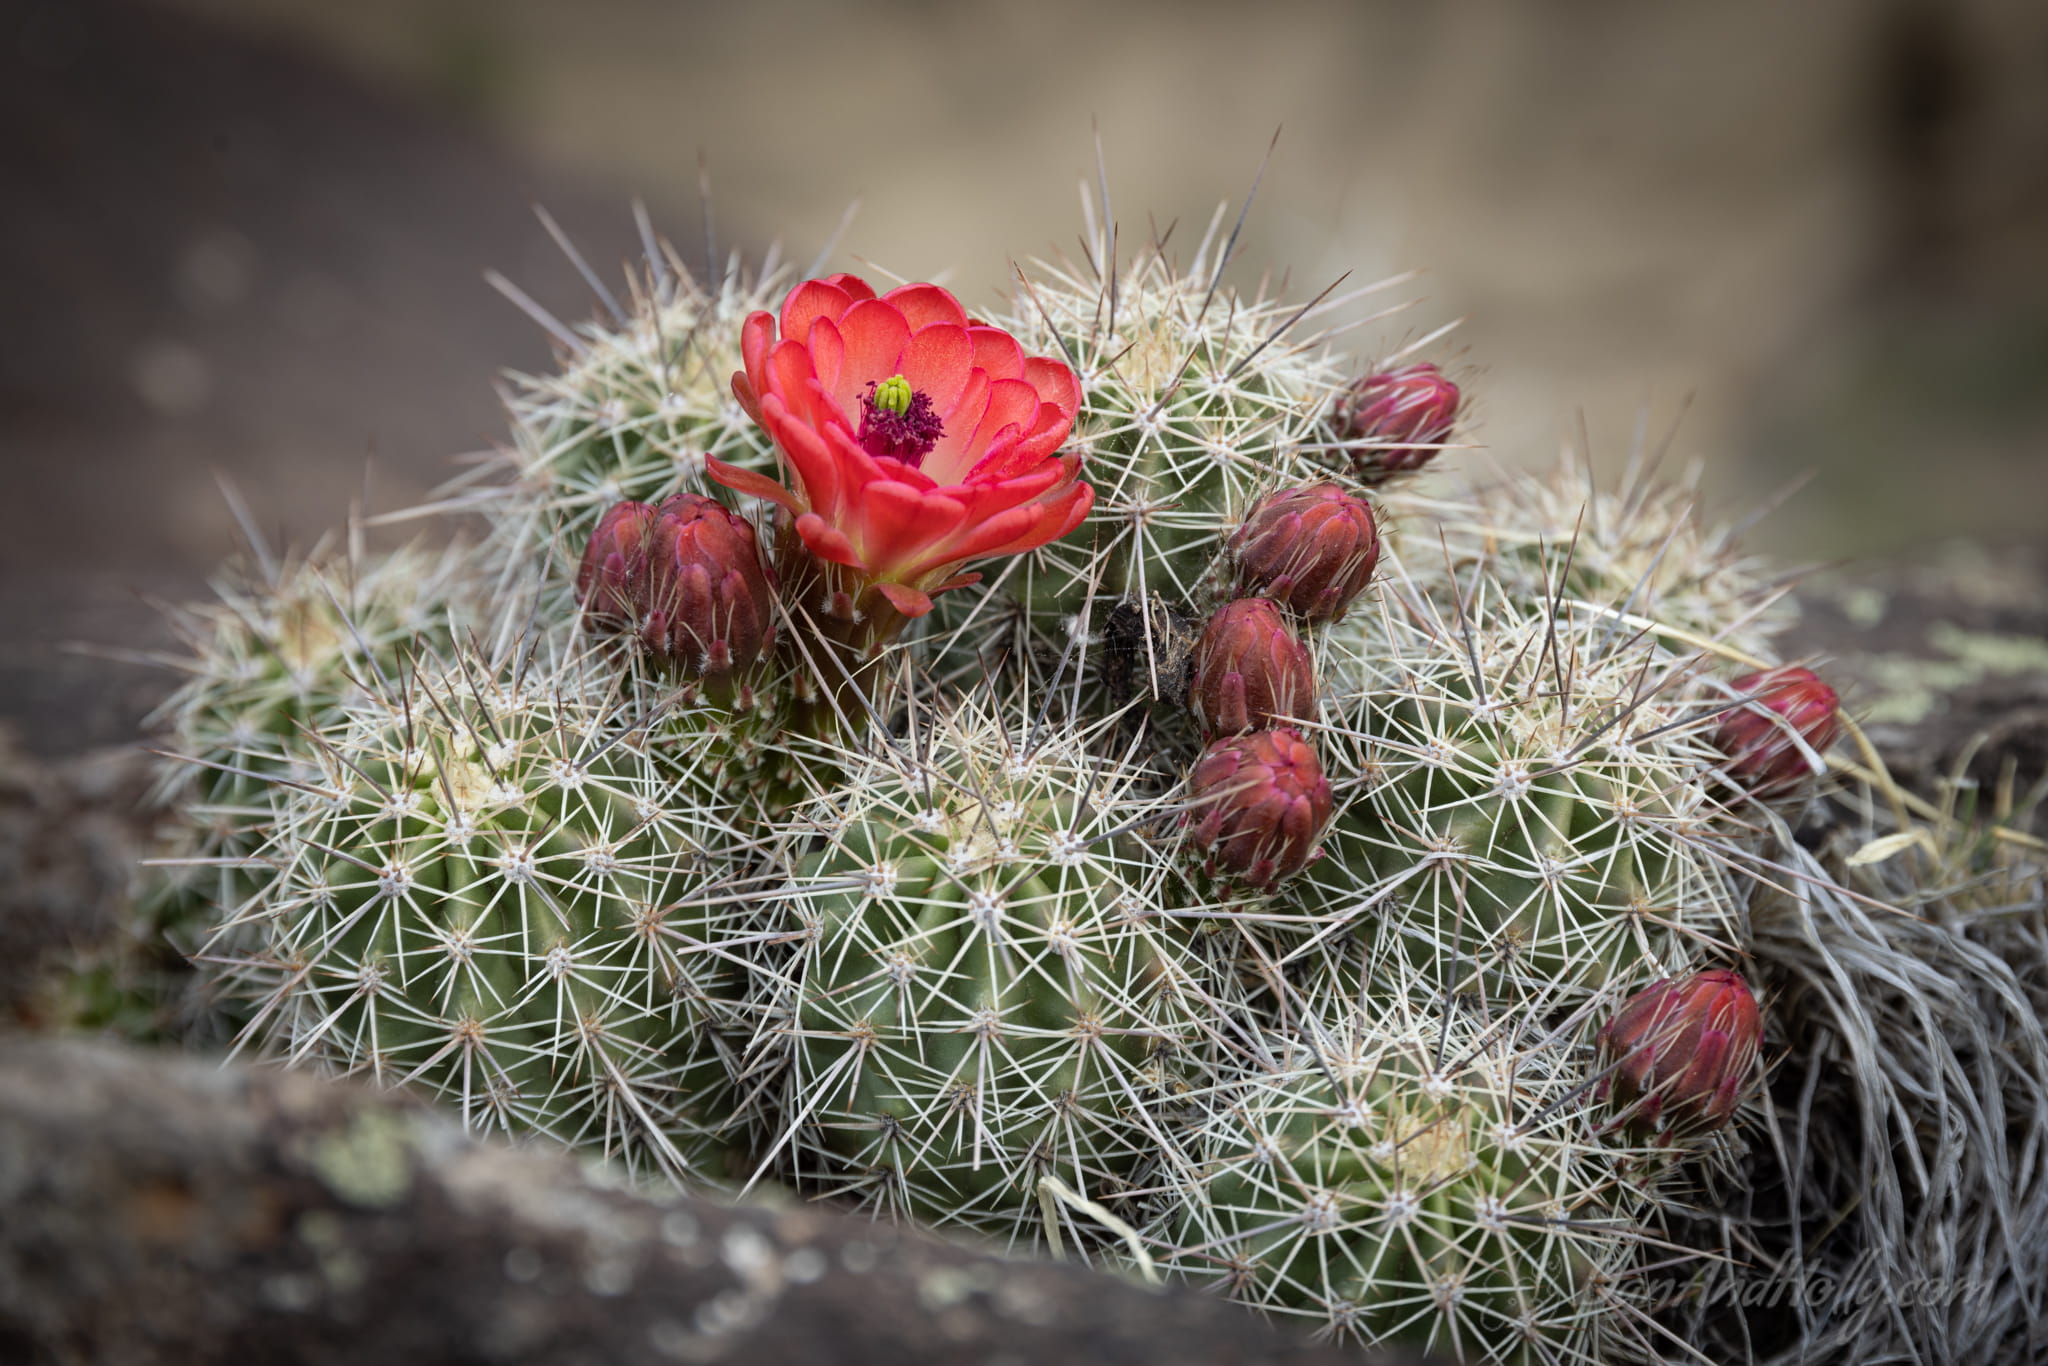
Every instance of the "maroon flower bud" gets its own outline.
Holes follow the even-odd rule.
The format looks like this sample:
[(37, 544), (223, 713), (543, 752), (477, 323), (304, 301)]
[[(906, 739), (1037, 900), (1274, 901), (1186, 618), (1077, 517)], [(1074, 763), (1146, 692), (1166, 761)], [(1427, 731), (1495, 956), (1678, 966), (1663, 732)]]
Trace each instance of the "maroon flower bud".
[(1731, 686), (1749, 701), (1721, 715), (1714, 742), (1729, 759), (1727, 774), (1754, 796), (1765, 797), (1786, 793), (1822, 767), (1818, 760), (1839, 736), (1841, 726), (1836, 692), (1809, 669), (1788, 666), (1736, 678)]
[(653, 506), (628, 500), (611, 507), (601, 518), (584, 553), (577, 577), (577, 593), (586, 629), (606, 634), (636, 629), (645, 611), (645, 584), (649, 535), (656, 516)]
[(1313, 668), (1308, 652), (1295, 637), (1275, 603), (1263, 598), (1244, 598), (1227, 604), (1212, 616), (1195, 647), (1190, 702), (1207, 738), (1292, 722), (1314, 720), (1316, 695)]
[(650, 538), (642, 638), (652, 652), (688, 677), (714, 676), (748, 668), (772, 649), (775, 632), (774, 617), (775, 595), (769, 574), (762, 564), (753, 527), (712, 498), (687, 493), (670, 496), (657, 510)]
[(1337, 400), (1330, 422), (1336, 441), (1348, 450), (1359, 478), (1375, 484), (1394, 474), (1419, 468), (1430, 461), (1454, 428), (1461, 391), (1432, 364), (1420, 363), (1398, 369), (1372, 373), (1353, 383)]
[(1628, 1129), (1640, 1135), (1690, 1135), (1719, 1129), (1730, 1121), (1757, 1064), (1761, 1032), (1760, 1008), (1741, 974), (1727, 970), (1708, 970), (1684, 978), (1663, 980), (1631, 997), (1600, 1031), (1596, 1046), (1608, 1076), (1601, 1082), (1601, 1098), (1613, 1098)]
[(1332, 813), (1332, 793), (1314, 749), (1295, 731), (1285, 728), (1220, 739), (1210, 744), (1190, 772), (1192, 843), (1208, 855), (1205, 867), (1212, 874), (1236, 879), (1263, 892), (1299, 872), (1319, 853), (1318, 840)]
[(1233, 536), (1230, 544), (1238, 560), (1237, 592), (1242, 596), (1262, 595), (1283, 604), (1309, 623), (1338, 621), (1371, 580), (1381, 549), (1371, 505), (1332, 482), (1280, 491), (1260, 501)]

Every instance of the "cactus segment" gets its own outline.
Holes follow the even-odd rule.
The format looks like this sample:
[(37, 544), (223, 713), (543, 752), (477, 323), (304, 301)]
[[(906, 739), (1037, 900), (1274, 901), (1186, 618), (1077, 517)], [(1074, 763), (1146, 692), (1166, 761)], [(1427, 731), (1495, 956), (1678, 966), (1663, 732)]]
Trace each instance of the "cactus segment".
[(1054, 726), (1037, 733), (1011, 716), (966, 703), (916, 726), (901, 749), (880, 748), (849, 765), (845, 786), (799, 811), (790, 834), (806, 848), (781, 899), (798, 951), (777, 1043), (792, 1055), (785, 1101), (800, 1179), (926, 1223), (1028, 1239), (1039, 1216), (1037, 1179), (1050, 1173), (1094, 1199), (1113, 1199), (1156, 1138), (1153, 1108), (1183, 1056), (1195, 1050), (1214, 1010), (1199, 990), (1167, 863), (1147, 847), (1143, 829), (1166, 818), (1142, 770), (1098, 755), (1090, 737)]
[(634, 1169), (702, 1180), (723, 1174), (719, 1140), (732, 1115), (724, 1034), (745, 991), (744, 960), (721, 945), (737, 903), (723, 890), (721, 850), (732, 840), (714, 793), (683, 756), (624, 720), (576, 663), (548, 675), (494, 675), (467, 659), (411, 677), (399, 690), (353, 707), (319, 738), (320, 780), (290, 784), (264, 855), (279, 871), (261, 909), (262, 947), (229, 966), (229, 982), (252, 998), (246, 1041), (343, 1073), (420, 1086), (453, 1102), (473, 1127), (540, 1134), (617, 1153)]
[(1475, 1362), (1602, 1360), (1645, 1351), (1646, 1311), (1623, 1273), (1634, 1253), (1628, 1219), (1652, 1195), (1588, 1138), (1592, 1107), (1569, 1049), (1522, 1037), (1468, 1013), (1414, 1013), (1325, 999), (1316, 1004), (1312, 1034), (1269, 1038), (1267, 1052), (1224, 1081), (1191, 1145), (1193, 1176), (1154, 1225), (1169, 1268), (1278, 1317), (1314, 1325), (1319, 1335), (1370, 1345), (1405, 1345)]
[[(1712, 745), (1712, 715), (1723, 703), (1700, 650), (1671, 648), (1656, 631), (1632, 628), (1618, 605), (1529, 592), (1519, 579), (1526, 565), (1473, 563), (1460, 578), (1403, 575), (1383, 588), (1379, 610), (1355, 615), (1322, 637), (1319, 667), (1326, 680), (1324, 750), (1343, 801), (1328, 843), (1334, 866), (1308, 876), (1324, 914), (1365, 916), (1409, 961), (1434, 965), (1439, 988), (1564, 1002), (1606, 985), (1665, 975), (1704, 955), (1732, 953), (1743, 931), (1744, 886), (1729, 873), (1724, 845), (1739, 838), (1704, 779), (1721, 760)], [(1556, 584), (1572, 548), (1551, 547), (1543, 580)]]

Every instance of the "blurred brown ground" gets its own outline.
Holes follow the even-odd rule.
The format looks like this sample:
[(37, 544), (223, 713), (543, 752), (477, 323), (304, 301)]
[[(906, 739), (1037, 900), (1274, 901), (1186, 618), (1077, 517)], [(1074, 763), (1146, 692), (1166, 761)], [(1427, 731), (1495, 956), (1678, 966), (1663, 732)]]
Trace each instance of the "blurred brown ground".
[(1285, 127), (1249, 222), (1240, 281), (1290, 268), (1293, 293), (1420, 267), (1420, 307), (1351, 337), (1369, 356), (1462, 315), (1467, 323), (1438, 348), (1475, 395), (1478, 439), (1523, 464), (1547, 461), (1584, 414), (1597, 460), (1618, 464), (1641, 422), (1654, 436), (1683, 414), (1674, 456), (1707, 458), (1721, 507), (1736, 515), (1805, 468), (1821, 477), (1754, 537), (1791, 558), (1902, 554), (1946, 536), (2037, 539), (2048, 484), (2048, 7), (2026, 0), (1682, 4), (1494, 0), (1466, 5), (1137, 3), (692, 5), (639, 0), (206, 0), (151, 5), (9, 1), (1, 6), (0, 281), (0, 444), (16, 495), (0, 504), (0, 712), (30, 718), (30, 743), (48, 751), (121, 736), (152, 683), (51, 649), (59, 639), (139, 640), (150, 620), (137, 593), (188, 594), (234, 539), (209, 468), (234, 476), (265, 526), (301, 540), (338, 521), (375, 458), (374, 503), (400, 504), (500, 430), (489, 375), (547, 361), (543, 338), (479, 281), (495, 265), (568, 316), (589, 302), (526, 208), (544, 199), (603, 269), (633, 250), (626, 202), (640, 192), (676, 239), (696, 250), (698, 155), (711, 167), (720, 240), (753, 250), (778, 235), (806, 260), (852, 198), (863, 204), (836, 267), (875, 263), (983, 296), (1003, 286), (1007, 260), (1072, 244), (1098, 123), (1125, 233), (1179, 218), (1186, 234), (1247, 187), (1275, 127)]

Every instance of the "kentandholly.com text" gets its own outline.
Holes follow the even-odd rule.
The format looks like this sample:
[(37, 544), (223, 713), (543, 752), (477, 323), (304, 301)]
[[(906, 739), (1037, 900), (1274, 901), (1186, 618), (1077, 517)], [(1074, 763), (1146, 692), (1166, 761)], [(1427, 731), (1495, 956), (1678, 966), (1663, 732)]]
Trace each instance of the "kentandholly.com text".
[(1776, 1276), (1757, 1275), (1724, 1265), (1715, 1266), (1677, 1297), (1709, 1305), (1744, 1307), (1802, 1306), (1821, 1312), (1837, 1311), (1882, 1298), (1886, 1303), (1900, 1306), (1960, 1304), (1989, 1297), (1993, 1289), (1989, 1279), (1933, 1277), (1887, 1281), (1874, 1252), (1866, 1252), (1846, 1268), (1809, 1270), (1798, 1266)]

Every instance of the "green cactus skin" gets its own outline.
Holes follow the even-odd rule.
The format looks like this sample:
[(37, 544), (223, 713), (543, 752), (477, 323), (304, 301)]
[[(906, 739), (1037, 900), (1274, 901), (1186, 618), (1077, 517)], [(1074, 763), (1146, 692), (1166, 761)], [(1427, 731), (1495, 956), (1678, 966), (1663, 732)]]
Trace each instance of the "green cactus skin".
[(1115, 1199), (1157, 1135), (1151, 1108), (1215, 1022), (1192, 974), (1198, 964), (1175, 920), (1188, 912), (1169, 896), (1169, 864), (1147, 846), (1138, 830), (1162, 817), (1148, 775), (1090, 752), (1097, 738), (1052, 724), (1041, 731), (966, 703), (914, 730), (901, 752), (876, 752), (850, 764), (845, 786), (800, 811), (790, 838), (810, 844), (783, 896), (798, 945), (784, 1019), (763, 1041), (790, 1056), (785, 1105), (798, 1179), (922, 1222), (1030, 1242), (1037, 1235), (1037, 1179), (1050, 1173), (1095, 1200)]
[(722, 1136), (733, 1121), (725, 1035), (747, 990), (745, 960), (724, 944), (742, 904), (721, 882), (730, 830), (690, 758), (621, 720), (601, 677), (577, 664), (505, 677), (465, 658), (410, 678), (400, 691), (354, 707), (321, 738), (322, 780), (291, 788), (264, 854), (280, 870), (262, 905), (263, 948), (240, 961), (215, 965), (253, 1009), (245, 1040), (337, 1072), (420, 1086), (455, 1103), (473, 1127), (542, 1134), (621, 1157), (632, 1169), (706, 1181), (728, 1171)]

